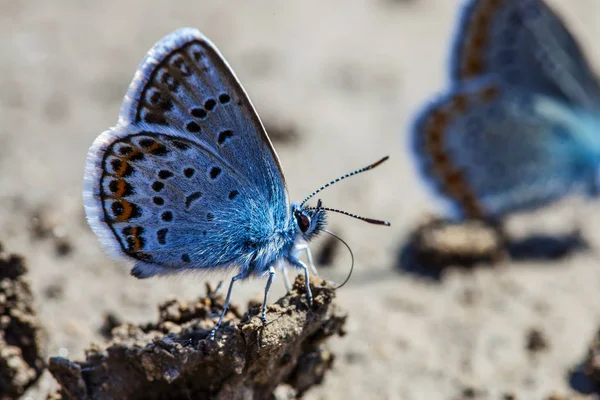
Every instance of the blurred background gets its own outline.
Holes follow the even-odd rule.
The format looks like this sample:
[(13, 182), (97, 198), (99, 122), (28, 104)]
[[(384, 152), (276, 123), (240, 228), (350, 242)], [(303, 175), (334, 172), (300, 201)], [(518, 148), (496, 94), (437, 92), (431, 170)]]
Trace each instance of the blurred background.
[[(49, 354), (80, 358), (90, 342), (102, 342), (101, 329), (107, 312), (124, 321), (141, 322), (156, 319), (156, 304), (171, 295), (192, 299), (204, 294), (204, 276), (192, 276), (138, 280), (131, 277), (125, 265), (109, 260), (85, 221), (81, 196), (86, 153), (95, 137), (116, 122), (122, 99), (140, 61), (157, 39), (182, 26), (197, 27), (218, 46), (247, 90), (271, 136), (285, 170), (291, 199), (299, 200), (329, 180), (390, 154), (389, 163), (324, 191), (324, 205), (391, 221), (391, 228), (373, 226), (339, 215), (330, 216), (330, 227), (351, 245), (357, 261), (350, 283), (337, 292), (340, 305), (349, 311), (348, 334), (331, 342), (336, 364), (321, 386), (307, 393), (306, 399), (459, 399), (473, 387), (478, 398), (546, 399), (551, 393), (572, 394), (568, 374), (582, 361), (600, 320), (600, 234), (593, 235), (600, 216), (600, 206), (579, 201), (522, 217), (514, 229), (543, 231), (547, 226), (580, 227), (593, 249), (572, 254), (558, 261), (501, 262), (493, 267), (465, 271), (449, 269), (440, 282), (409, 274), (398, 268), (399, 253), (411, 231), (429, 215), (443, 213), (415, 173), (406, 145), (412, 115), (433, 95), (445, 88), (449, 43), (462, 2), (458, 0), (398, 0), (178, 1), (0, 0), (0, 238), (5, 250), (26, 256), (41, 319), (49, 334)], [(599, 0), (548, 0), (566, 21), (595, 65), (599, 65), (600, 7)], [(322, 276), (340, 281), (348, 271), (349, 257), (341, 247), (334, 252), (333, 263), (320, 269)], [(237, 286), (232, 301), (239, 304), (262, 293), (265, 282), (256, 280)], [(528, 340), (533, 330), (541, 332), (546, 344), (541, 352), (528, 351)], [(54, 385), (48, 374), (28, 396), (37, 399)], [(310, 246), (319, 255), (327, 241), (323, 237)], [(273, 301), (284, 292), (280, 278), (276, 281)]]

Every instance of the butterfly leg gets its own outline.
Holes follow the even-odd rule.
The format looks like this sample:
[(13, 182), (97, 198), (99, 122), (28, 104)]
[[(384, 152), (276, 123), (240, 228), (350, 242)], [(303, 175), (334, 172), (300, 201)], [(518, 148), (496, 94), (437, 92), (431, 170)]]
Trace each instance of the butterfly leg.
[(207, 297), (211, 298), (215, 296), (218, 293), (222, 286), (224, 281), (222, 280), (220, 280), (217, 285), (216, 288), (211, 291), (207, 294)]
[(288, 258), (288, 261), (293, 265), (304, 270), (306, 288), (308, 301), (309, 305), (312, 305), (313, 300), (312, 293), (310, 288), (309, 271), (309, 267), (300, 260), (291, 254)]
[(229, 304), (232, 291), (233, 285), (237, 280), (246, 278), (249, 274), (248, 270), (244, 270), (239, 274), (233, 277), (231, 280), (226, 297), (224, 306), (218, 321), (214, 328), (210, 331), (210, 340), (214, 340), (215, 334), (220, 326), (225, 315), (228, 309)]
[(306, 244), (301, 244), (296, 246), (296, 249), (298, 252), (304, 250), (306, 254), (307, 258), (311, 271), (314, 275), (318, 275), (318, 273), (314, 264), (311, 251), (308, 245)]
[(275, 270), (273, 266), (270, 266), (268, 272), (269, 276), (266, 285), (264, 294), (264, 298), (262, 308), (261, 319), (264, 325), (267, 321), (266, 318), (266, 311), (268, 295), (273, 280), (275, 276)]
[(283, 279), (284, 284), (287, 292), (290, 292), (291, 290), (291, 285), (290, 283), (286, 265), (282, 263), (281, 267)]

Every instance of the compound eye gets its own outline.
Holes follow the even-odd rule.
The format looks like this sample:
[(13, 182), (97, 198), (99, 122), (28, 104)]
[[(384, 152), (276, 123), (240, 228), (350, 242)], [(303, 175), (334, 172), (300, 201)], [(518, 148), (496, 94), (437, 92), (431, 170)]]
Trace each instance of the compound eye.
[(310, 226), (310, 220), (307, 216), (300, 213), (296, 214), (297, 223), (302, 233), (306, 232)]

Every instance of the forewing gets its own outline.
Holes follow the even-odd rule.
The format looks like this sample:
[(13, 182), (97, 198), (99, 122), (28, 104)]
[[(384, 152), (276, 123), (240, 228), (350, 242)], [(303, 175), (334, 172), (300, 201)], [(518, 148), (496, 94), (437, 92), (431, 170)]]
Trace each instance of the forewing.
[(161, 126), (175, 129), (178, 135), (184, 135), (212, 149), (224, 158), (229, 166), (245, 176), (266, 194), (270, 203), (288, 204), (283, 172), (276, 153), (247, 95), (228, 64), (213, 44), (196, 29), (182, 28), (165, 37), (150, 50), (140, 65), (121, 108), (120, 125), (132, 124), (151, 129)]
[(567, 105), (550, 98), (525, 92), (520, 88), (506, 86), (497, 80), (484, 79), (471, 82), (451, 91), (427, 107), (416, 120), (412, 134), (412, 146), (420, 170), (424, 178), (432, 184), (436, 191), (451, 201), (460, 217), (495, 218), (512, 211), (536, 207), (558, 199), (577, 187), (591, 190), (594, 184), (600, 151), (596, 132), (600, 126), (596, 117), (582, 110), (575, 112)]
[(541, 0), (468, 0), (464, 8), (452, 50), (450, 69), (451, 80), (458, 82), (476, 78), (489, 74), (497, 74), (506, 83), (520, 86), (586, 108), (600, 108), (600, 86), (580, 46), (559, 17)]

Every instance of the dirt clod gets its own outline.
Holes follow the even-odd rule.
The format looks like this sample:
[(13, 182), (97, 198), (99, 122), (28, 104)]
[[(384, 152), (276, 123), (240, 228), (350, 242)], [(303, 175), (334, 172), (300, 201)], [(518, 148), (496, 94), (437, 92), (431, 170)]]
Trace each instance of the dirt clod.
[(346, 316), (333, 302), (335, 295), (332, 287), (315, 277), (311, 282), (314, 299), (312, 307), (308, 308), (303, 278), (298, 277), (292, 291), (268, 308), (267, 324), (263, 325), (255, 309), (241, 316), (234, 307), (226, 316), (225, 320), (214, 341), (207, 338), (225, 301), (220, 295), (198, 299), (194, 302), (171, 300), (159, 305), (159, 322), (142, 325), (123, 324), (112, 329), (112, 338), (105, 347), (94, 346), (86, 351), (86, 361), (73, 361), (58, 357), (51, 358), (49, 368), (62, 387), (61, 395), (67, 399), (234, 399), (251, 398), (255, 399), (284, 398), (289, 395), (298, 396), (314, 385), (320, 383), (335, 358), (323, 345), (331, 336), (342, 335)]
[(478, 220), (463, 221), (459, 223), (441, 219), (434, 219), (426, 222), (420, 226), (413, 232), (406, 245), (401, 263), (410, 265), (400, 265), (405, 269), (442, 269), (449, 266), (470, 267), (476, 264), (487, 264), (496, 262), (505, 256), (505, 244), (504, 239), (500, 231), (494, 227)]
[(16, 398), (20, 396), (38, 380), (44, 368), (44, 363), (41, 353), (44, 346), (44, 336), (33, 305), (33, 298), (29, 284), (23, 278), (27, 271), (24, 261), (21, 257), (4, 253), (0, 249), (0, 398), (5, 399)]

